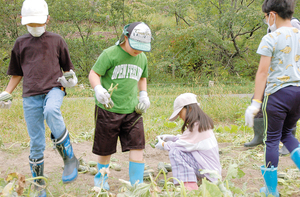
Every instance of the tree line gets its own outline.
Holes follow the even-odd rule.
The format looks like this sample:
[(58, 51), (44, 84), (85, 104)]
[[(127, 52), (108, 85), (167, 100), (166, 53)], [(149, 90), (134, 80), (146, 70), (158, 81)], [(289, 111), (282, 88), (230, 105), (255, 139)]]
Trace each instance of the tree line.
[[(47, 0), (51, 22), (47, 26), (47, 30), (60, 34), (67, 42), (72, 60), (79, 78), (83, 82), (87, 82), (87, 76), (91, 68), (102, 51), (115, 43), (121, 34), (124, 25), (137, 21), (143, 21), (149, 25), (153, 33), (152, 51), (146, 54), (148, 58), (149, 68), (149, 83), (184, 81), (194, 82), (213, 80), (226, 81), (231, 80), (235, 81), (253, 79), (258, 65), (259, 57), (256, 52), (261, 39), (266, 33), (267, 26), (262, 23), (263, 15), (261, 9), (262, 1), (248, 0), (189, 0), (185, 1), (177, 0), (114, 0), (110, 1), (102, 0)], [(10, 52), (17, 37), (27, 33), (26, 28), (20, 25), (20, 14), (23, 0), (0, 0), (0, 18), (0, 80), (5, 83), (8, 79), (6, 73), (10, 57)], [(297, 18), (298, 9), (296, 5), (295, 15)]]

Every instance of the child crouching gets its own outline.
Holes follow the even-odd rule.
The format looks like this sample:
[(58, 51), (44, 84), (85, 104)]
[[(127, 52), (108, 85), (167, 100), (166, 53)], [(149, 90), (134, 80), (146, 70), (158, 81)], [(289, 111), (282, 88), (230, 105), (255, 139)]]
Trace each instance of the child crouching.
[(174, 185), (178, 184), (177, 179), (184, 182), (185, 187), (189, 190), (198, 190), (197, 180), (204, 177), (213, 182), (217, 181), (217, 179), (212, 177), (208, 174), (201, 175), (199, 169), (214, 170), (221, 175), (221, 168), (219, 156), (218, 144), (212, 129), (214, 127), (212, 119), (203, 112), (199, 106), (195, 94), (189, 93), (184, 93), (177, 97), (174, 102), (174, 111), (169, 120), (172, 121), (176, 120), (178, 116), (184, 121), (182, 128), (182, 135), (163, 135), (157, 136), (158, 142), (155, 147), (162, 150), (169, 150), (169, 156), (172, 167), (172, 171), (174, 179)]

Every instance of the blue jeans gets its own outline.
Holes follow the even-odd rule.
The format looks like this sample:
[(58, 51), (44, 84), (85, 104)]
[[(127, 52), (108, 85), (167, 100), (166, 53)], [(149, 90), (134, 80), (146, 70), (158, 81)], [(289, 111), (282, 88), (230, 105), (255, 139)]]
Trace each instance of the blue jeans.
[(55, 87), (46, 94), (32, 96), (23, 98), (23, 103), (24, 115), (27, 126), (28, 133), (30, 137), (30, 159), (38, 159), (43, 157), (43, 153), (46, 145), (45, 140), (45, 127), (44, 120), (45, 120), (55, 138), (59, 138), (66, 129), (65, 124), (60, 110), (63, 100), (64, 95), (65, 97), (65, 92), (59, 88)]

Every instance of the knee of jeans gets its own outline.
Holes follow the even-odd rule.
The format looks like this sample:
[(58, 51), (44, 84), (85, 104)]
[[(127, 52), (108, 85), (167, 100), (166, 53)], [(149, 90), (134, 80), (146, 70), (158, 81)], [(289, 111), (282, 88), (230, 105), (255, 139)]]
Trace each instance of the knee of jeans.
[(50, 107), (45, 107), (44, 110), (44, 116), (46, 120), (48, 117), (54, 116), (58, 114), (59, 114), (59, 110), (52, 106)]

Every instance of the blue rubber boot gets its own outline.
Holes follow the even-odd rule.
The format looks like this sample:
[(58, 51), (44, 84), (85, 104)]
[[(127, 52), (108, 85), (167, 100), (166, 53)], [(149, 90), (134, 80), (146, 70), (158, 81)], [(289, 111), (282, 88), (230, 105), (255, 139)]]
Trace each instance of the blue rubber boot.
[(300, 171), (300, 144), (299, 147), (298, 147), (292, 151), (291, 156), (291, 158), (294, 162)]
[(64, 162), (64, 169), (63, 173), (62, 178), (63, 183), (67, 183), (72, 182), (76, 180), (78, 175), (78, 171), (79, 163), (77, 159), (74, 154), (72, 146), (70, 141), (69, 134), (68, 130), (64, 130), (66, 131), (57, 139), (56, 140), (52, 134), (51, 133), (51, 138), (54, 146), (62, 157)]
[(107, 174), (104, 175), (104, 178), (100, 172), (101, 169), (104, 168), (108, 168), (109, 166), (109, 164), (104, 164), (106, 165), (98, 163), (97, 162), (98, 171), (94, 178), (94, 186), (102, 188), (108, 191), (110, 189), (109, 185), (107, 181)]
[[(43, 156), (42, 158), (36, 159), (30, 159), (29, 157), (29, 161), (31, 172), (33, 177), (44, 176), (43, 174), (44, 168), (44, 161)], [(45, 183), (44, 179), (37, 179), (33, 181), (37, 183), (37, 184), (41, 186), (42, 187), (35, 185), (35, 190), (38, 191), (38, 197), (46, 197)]]
[(143, 183), (143, 179), (145, 164), (144, 162), (141, 163), (137, 162), (129, 161), (129, 176), (131, 185)]
[(263, 187), (260, 189), (260, 193), (264, 193), (267, 196), (271, 194), (272, 195), (275, 197), (279, 197), (279, 193), (277, 189), (277, 168), (274, 168), (274, 166), (271, 166), (271, 168), (265, 168), (264, 164), (262, 167), (261, 165), (261, 171), (264, 178), (265, 183), (265, 187)]

